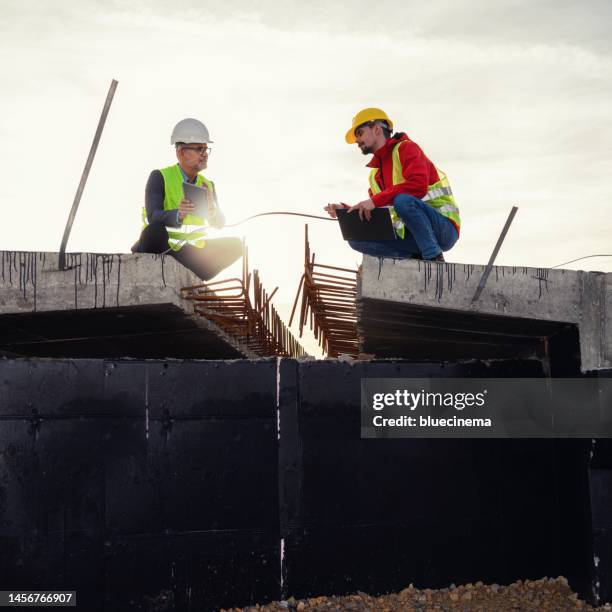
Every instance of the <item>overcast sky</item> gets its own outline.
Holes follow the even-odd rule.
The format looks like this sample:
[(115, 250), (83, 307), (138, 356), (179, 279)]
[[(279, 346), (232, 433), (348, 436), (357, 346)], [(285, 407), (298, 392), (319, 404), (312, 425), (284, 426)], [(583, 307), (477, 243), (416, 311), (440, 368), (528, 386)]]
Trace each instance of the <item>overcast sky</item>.
[[(5, 221), (0, 228), (0, 249), (57, 250), (111, 78), (120, 81), (68, 247), (70, 251), (127, 252), (139, 233), (144, 186), (150, 170), (175, 162), (169, 138), (174, 123), (190, 115), (207, 123), (215, 144), (206, 175), (215, 180), (228, 223), (258, 212), (281, 210), (319, 214), (328, 201), (358, 202), (367, 195), (367, 159), (343, 140), (353, 115), (364, 106), (380, 106), (448, 175), (462, 215), (462, 236), (446, 260), (485, 264), (512, 205), (520, 208), (498, 259), (499, 264), (547, 267), (585, 255), (612, 252), (611, 164), (612, 160), (612, 3), (608, 1), (444, 1), (242, 2), (53, 0), (48, 2), (0, 0), (0, 71), (2, 86), (0, 101), (0, 201)], [(251, 265), (260, 269), (265, 287), (281, 286), (277, 298), (282, 311), (292, 299), (303, 267), (303, 221), (273, 216), (241, 226), (233, 232), (248, 239)], [(310, 221), (311, 245), (321, 263), (355, 267), (361, 258), (344, 244), (332, 222)], [(581, 261), (571, 268), (612, 271), (612, 257)]]

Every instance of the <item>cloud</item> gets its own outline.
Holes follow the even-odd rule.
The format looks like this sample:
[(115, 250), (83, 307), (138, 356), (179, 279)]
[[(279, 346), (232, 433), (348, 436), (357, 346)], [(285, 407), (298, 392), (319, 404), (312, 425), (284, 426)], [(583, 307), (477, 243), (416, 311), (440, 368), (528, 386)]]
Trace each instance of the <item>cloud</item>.
[[(264, 210), (319, 212), (326, 201), (362, 199), (366, 188), (365, 159), (342, 141), (352, 115), (362, 106), (383, 106), (450, 176), (466, 224), (452, 259), (485, 262), (512, 203), (522, 207), (502, 256), (526, 265), (562, 262), (569, 248), (605, 249), (612, 226), (606, 215), (607, 165), (612, 145), (610, 50), (603, 17), (609, 15), (608, 3), (495, 2), (377, 3), (375, 15), (369, 2), (314, 3), (280, 2), (178, 2), (169, 15), (166, 2), (56, 1), (52, 3), (4, 3), (0, 63), (5, 90), (0, 101), (0, 162), (13, 180), (4, 188), (3, 207), (19, 201), (21, 186), (36, 175), (37, 198), (31, 205), (42, 229), (39, 236), (18, 237), (0, 228), (0, 240), (14, 248), (57, 248), (111, 77), (121, 81), (69, 244), (76, 249), (125, 250), (137, 235), (144, 182), (151, 169), (173, 161), (167, 138), (173, 123), (184, 116), (200, 116), (209, 124), (216, 143), (210, 169), (232, 222)], [(275, 283), (292, 289), (302, 263), (302, 221), (276, 219), (240, 227), (252, 245), (252, 261)], [(329, 224), (311, 222), (313, 246), (321, 260), (352, 266), (356, 258)]]

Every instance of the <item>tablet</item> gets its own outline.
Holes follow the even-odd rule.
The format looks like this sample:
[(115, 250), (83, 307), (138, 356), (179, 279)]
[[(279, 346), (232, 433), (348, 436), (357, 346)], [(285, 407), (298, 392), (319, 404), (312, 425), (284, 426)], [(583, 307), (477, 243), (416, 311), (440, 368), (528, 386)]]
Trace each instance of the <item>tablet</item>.
[(348, 213), (347, 209), (335, 209), (342, 234), (344, 240), (394, 240), (397, 238), (394, 230), (389, 207), (380, 207), (372, 210), (370, 221), (360, 219), (358, 210)]
[(205, 185), (199, 187), (191, 183), (183, 182), (183, 186), (184, 196), (190, 200), (195, 205), (195, 215), (204, 219), (208, 217), (208, 204), (207, 189)]

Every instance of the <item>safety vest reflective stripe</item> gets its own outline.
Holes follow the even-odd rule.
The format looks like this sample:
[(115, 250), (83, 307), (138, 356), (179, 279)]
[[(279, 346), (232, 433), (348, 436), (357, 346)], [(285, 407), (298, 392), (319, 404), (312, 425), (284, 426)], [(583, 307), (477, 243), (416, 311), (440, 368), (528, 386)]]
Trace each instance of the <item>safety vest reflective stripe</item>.
[(390, 211), (393, 226), (397, 231), (401, 238), (405, 237), (404, 236), (404, 225), (403, 221), (399, 218), (395, 212), (394, 208), (391, 206), (385, 206), (384, 208), (388, 208)]
[(195, 232), (200, 232), (203, 236), (206, 232), (202, 225), (194, 225), (184, 224), (179, 227), (173, 226), (166, 226), (167, 232), (186, 234), (191, 234)]
[[(202, 238), (207, 234), (203, 228), (207, 224), (205, 220), (195, 215), (188, 215), (183, 219), (183, 223), (180, 227), (166, 226), (169, 237), (168, 243), (170, 248), (177, 251), (186, 243), (198, 248), (204, 247), (206, 241)], [(183, 187), (183, 176), (178, 163), (160, 170), (164, 179), (165, 190), (163, 206), (165, 210), (176, 210), (184, 196)], [(195, 185), (200, 186), (205, 185), (214, 199), (214, 183), (198, 173)], [(145, 206), (142, 211), (143, 224), (146, 228), (148, 222)]]
[[(178, 238), (169, 236), (168, 240), (169, 246), (175, 250), (179, 250), (185, 243), (185, 238)], [(198, 240), (194, 240), (190, 238), (190, 243), (199, 248), (203, 247), (206, 242), (202, 239)], [(173, 248), (177, 246), (179, 248)]]
[(445, 195), (452, 196), (452, 191), (450, 187), (441, 187), (443, 188), (430, 189), (425, 196), (421, 200), (425, 201), (440, 197)]
[[(448, 218), (459, 228), (460, 224), (459, 210), (455, 202), (449, 182), (446, 174), (437, 168), (439, 179), (436, 183), (428, 186), (428, 190), (425, 196), (421, 200), (426, 202), (440, 213)], [(403, 175), (403, 170), (399, 150), (402, 142), (398, 142), (395, 146), (392, 153), (392, 180), (393, 186), (407, 182)], [(404, 238), (405, 235), (404, 224), (391, 205), (390, 210), (393, 224), (400, 238)], [(370, 173), (369, 178), (370, 188), (373, 194), (381, 193), (381, 188), (376, 180), (377, 168), (373, 168)]]
[(203, 247), (205, 243), (203, 239), (206, 234), (205, 230), (200, 226), (192, 225), (183, 225), (179, 227), (169, 226), (165, 226), (168, 233), (168, 242), (170, 247), (174, 250), (179, 250), (185, 244), (191, 244), (199, 248)]
[(436, 210), (441, 213), (445, 213), (458, 214), (458, 207), (454, 205), (450, 204), (445, 204), (439, 207), (436, 207)]

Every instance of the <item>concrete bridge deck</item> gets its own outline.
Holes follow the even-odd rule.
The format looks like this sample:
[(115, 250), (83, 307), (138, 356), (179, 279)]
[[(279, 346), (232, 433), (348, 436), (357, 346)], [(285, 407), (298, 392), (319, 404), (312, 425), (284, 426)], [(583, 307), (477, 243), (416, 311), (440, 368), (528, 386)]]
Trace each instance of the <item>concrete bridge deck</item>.
[(607, 273), (520, 267), (494, 266), (478, 301), (471, 301), (487, 266), (405, 260), (380, 259), (364, 256), (358, 291), (359, 332), (362, 351), (381, 357), (400, 357), (414, 359), (477, 359), (533, 357), (546, 359), (552, 345), (576, 332), (579, 338), (580, 366), (583, 371), (602, 370), (612, 368), (612, 274)]
[(145, 254), (130, 255), (85, 253), (67, 254), (67, 270), (59, 271), (58, 253), (1, 251), (0, 256), (0, 356), (143, 358), (198, 358), (231, 359), (257, 356), (245, 346), (202, 317), (193, 315), (193, 303), (181, 298), (180, 288), (200, 284), (201, 280), (171, 257)]

